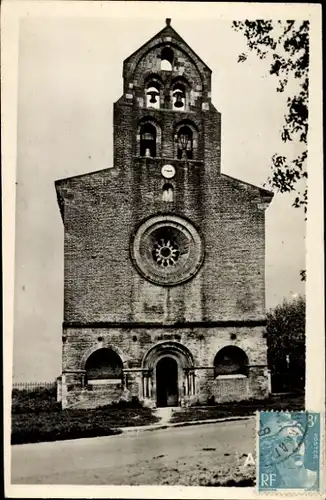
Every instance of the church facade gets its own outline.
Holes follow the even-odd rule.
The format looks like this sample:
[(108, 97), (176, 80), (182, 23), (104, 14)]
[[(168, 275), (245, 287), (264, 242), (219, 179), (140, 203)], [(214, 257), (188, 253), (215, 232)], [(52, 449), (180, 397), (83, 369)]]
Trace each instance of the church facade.
[(55, 185), (64, 227), (64, 317), (62, 339), (62, 377), (61, 398), (63, 407), (92, 407), (135, 398), (150, 406), (172, 406), (226, 402), (252, 398), (264, 399), (268, 394), (267, 347), (265, 333), (265, 210), (274, 196), (269, 191), (225, 175), (221, 171), (221, 116), (211, 101), (211, 71), (176, 32), (167, 19), (165, 28), (123, 62), (123, 95), (114, 105), (114, 164), (112, 168), (56, 181)]

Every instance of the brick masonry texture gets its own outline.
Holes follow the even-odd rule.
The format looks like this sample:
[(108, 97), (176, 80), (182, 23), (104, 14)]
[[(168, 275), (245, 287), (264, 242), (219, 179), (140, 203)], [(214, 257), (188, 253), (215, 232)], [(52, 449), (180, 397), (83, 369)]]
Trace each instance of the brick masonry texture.
[[(56, 189), (64, 226), (64, 262), (63, 395), (63, 406), (90, 407), (134, 396), (156, 403), (155, 365), (150, 383), (152, 388), (144, 395), (144, 361), (147, 351), (156, 345), (171, 342), (170, 354), (173, 358), (173, 346), (181, 345), (192, 355), (192, 366), (182, 366), (182, 355), (175, 355), (179, 365), (179, 404), (190, 404), (213, 397), (216, 402), (254, 397), (262, 398), (267, 395), (267, 350), (263, 324), (265, 316), (265, 208), (273, 197), (268, 191), (222, 174), (220, 170), (221, 132), (221, 116), (210, 101), (211, 71), (171, 27), (167, 26), (155, 37), (124, 61), (124, 94), (114, 105), (114, 168), (57, 181)], [(150, 217), (158, 214), (172, 214), (190, 221), (201, 236), (204, 248), (204, 259), (201, 268), (190, 281), (174, 286), (166, 287), (149, 282), (134, 267), (130, 254), (132, 237), (141, 223)], [(85, 361), (92, 351), (108, 346), (118, 353), (123, 361), (124, 377), (120, 384), (102, 384), (91, 388), (84, 385)], [(173, 82), (185, 77), (187, 90), (187, 106), (185, 111), (175, 111), (169, 104), (160, 109), (146, 108), (145, 82), (154, 75), (160, 80), (165, 95), (170, 95)], [(247, 354), (249, 369), (246, 378), (214, 378), (214, 357), (223, 346), (238, 346)], [(176, 132), (180, 125), (189, 123), (196, 134), (193, 160), (177, 160)], [(139, 147), (139, 126), (147, 121), (154, 124), (157, 130), (156, 158), (141, 157)], [(174, 189), (174, 202), (163, 201), (162, 192), (166, 182), (161, 173), (162, 166), (168, 163), (175, 167), (175, 176), (168, 181)], [(173, 70), (169, 72), (159, 70), (163, 46), (169, 46), (174, 52)], [(183, 393), (184, 375), (190, 367), (194, 372), (194, 383)], [(224, 322), (225, 326), (214, 327), (214, 322)], [(239, 326), (226, 326), (230, 321)], [(163, 355), (158, 346), (157, 357)]]

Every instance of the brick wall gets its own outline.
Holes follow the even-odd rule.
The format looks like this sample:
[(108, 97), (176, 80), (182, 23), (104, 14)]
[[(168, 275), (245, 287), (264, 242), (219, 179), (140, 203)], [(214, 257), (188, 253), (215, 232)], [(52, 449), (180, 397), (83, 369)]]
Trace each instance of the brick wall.
[(237, 319), (242, 320), (263, 318), (265, 313), (264, 264), (264, 212), (256, 207), (258, 190), (252, 188), (244, 189), (242, 184), (224, 176), (216, 176), (214, 184), (209, 186), (199, 164), (185, 166), (176, 164), (177, 172), (174, 182), (175, 188), (175, 202), (168, 212), (188, 218), (195, 224), (204, 241), (204, 262), (199, 272), (190, 282), (171, 288), (162, 288), (147, 282), (133, 267), (130, 257), (130, 240), (135, 229), (144, 218), (164, 211), (166, 205), (162, 200), (162, 183), (159, 162), (138, 160), (132, 169), (109, 170), (74, 180), (65, 190), (66, 197), (64, 218), (65, 230), (65, 321), (172, 321), (207, 321)]

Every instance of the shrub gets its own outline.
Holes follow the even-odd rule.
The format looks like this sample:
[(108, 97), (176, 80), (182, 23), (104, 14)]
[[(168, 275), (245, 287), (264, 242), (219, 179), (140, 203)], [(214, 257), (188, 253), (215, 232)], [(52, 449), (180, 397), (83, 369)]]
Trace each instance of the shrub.
[(41, 388), (32, 391), (30, 390), (21, 390), (13, 389), (12, 394), (12, 413), (15, 414), (27, 413), (48, 412), (61, 411), (61, 404), (56, 402), (56, 388), (47, 389), (49, 388)]

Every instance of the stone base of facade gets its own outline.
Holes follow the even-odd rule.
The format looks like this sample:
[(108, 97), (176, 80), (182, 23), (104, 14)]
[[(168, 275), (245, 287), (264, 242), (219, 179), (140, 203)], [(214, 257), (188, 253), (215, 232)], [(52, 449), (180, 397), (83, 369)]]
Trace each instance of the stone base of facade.
[[(90, 408), (125, 401), (138, 400), (148, 407), (167, 406), (183, 406), (215, 404), (252, 399), (265, 399), (270, 391), (267, 364), (267, 349), (263, 325), (252, 327), (173, 328), (157, 329), (137, 329), (132, 332), (117, 328), (65, 328), (63, 348), (63, 371), (58, 392), (58, 400), (61, 400), (63, 408)], [(100, 350), (111, 351), (121, 360), (121, 370), (116, 378), (88, 380), (87, 361), (92, 355)], [(241, 351), (246, 360), (245, 372), (239, 373), (221, 372), (219, 364), (216, 365), (217, 354), (226, 348)]]
[[(170, 406), (185, 406), (215, 404), (253, 399), (265, 399), (269, 395), (267, 370), (261, 367), (249, 369), (249, 376), (219, 376), (214, 378), (213, 374), (201, 373), (198, 369), (197, 382), (198, 386), (193, 394), (184, 394), (178, 395), (177, 403)], [(110, 404), (135, 400), (139, 400), (144, 406), (154, 408), (158, 407), (157, 398), (152, 395), (144, 396), (141, 391), (135, 394), (142, 386), (142, 377), (140, 374), (135, 380), (133, 385), (126, 390), (122, 382), (119, 384), (107, 384), (91, 385), (84, 387), (76, 386), (67, 391), (67, 385), (63, 383), (61, 400), (63, 408), (93, 408)]]

